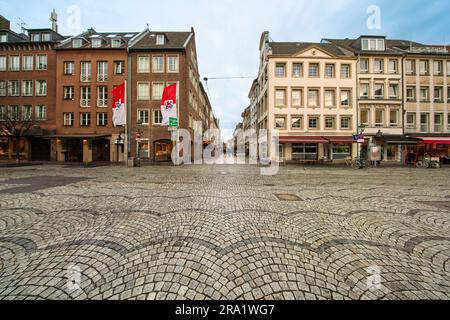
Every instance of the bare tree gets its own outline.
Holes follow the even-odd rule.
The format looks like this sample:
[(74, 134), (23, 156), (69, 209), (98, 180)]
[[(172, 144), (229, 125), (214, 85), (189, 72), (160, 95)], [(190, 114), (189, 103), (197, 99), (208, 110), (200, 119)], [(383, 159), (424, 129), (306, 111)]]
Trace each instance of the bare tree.
[(0, 136), (6, 136), (13, 139), (15, 142), (15, 149), (16, 163), (19, 164), (20, 162), (20, 139), (26, 137), (29, 133), (33, 127), (35, 127), (36, 123), (32, 118), (31, 114), (26, 114), (20, 111), (18, 105), (16, 110), (3, 110), (5, 111), (0, 110)]

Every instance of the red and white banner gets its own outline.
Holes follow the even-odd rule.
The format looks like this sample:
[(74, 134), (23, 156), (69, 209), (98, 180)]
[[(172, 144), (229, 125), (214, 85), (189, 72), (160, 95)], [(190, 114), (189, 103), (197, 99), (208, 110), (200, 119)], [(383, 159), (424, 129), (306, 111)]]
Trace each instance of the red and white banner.
[(125, 95), (125, 82), (115, 88), (112, 92), (113, 96), (113, 122), (114, 126), (122, 126), (126, 125), (126, 118)]
[(161, 124), (165, 126), (169, 125), (170, 119), (177, 119), (177, 83), (172, 85), (165, 88), (163, 93), (161, 105), (161, 110), (163, 119)]

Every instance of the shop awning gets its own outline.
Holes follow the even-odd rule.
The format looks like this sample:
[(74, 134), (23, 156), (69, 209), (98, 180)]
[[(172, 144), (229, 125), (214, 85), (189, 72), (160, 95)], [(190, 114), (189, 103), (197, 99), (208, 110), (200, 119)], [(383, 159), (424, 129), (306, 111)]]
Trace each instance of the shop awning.
[(408, 145), (416, 145), (418, 141), (410, 139), (404, 136), (398, 135), (382, 135), (384, 136), (376, 137), (377, 140), (380, 140), (387, 144)]
[(416, 139), (420, 139), (423, 143), (428, 144), (435, 144), (446, 145), (450, 145), (450, 137), (416, 137)]
[(72, 135), (54, 135), (46, 136), (46, 138), (50, 138), (69, 139), (99, 139), (109, 137), (111, 137), (111, 135), (103, 135), (87, 134), (83, 135), (79, 134), (76, 134)]
[(326, 137), (322, 137), (331, 143), (336, 144), (350, 144), (355, 143), (357, 142), (353, 140), (353, 136), (324, 136)]
[(280, 136), (278, 140), (282, 143), (302, 143), (321, 144), (325, 144), (330, 143), (325, 139), (321, 137), (315, 136)]

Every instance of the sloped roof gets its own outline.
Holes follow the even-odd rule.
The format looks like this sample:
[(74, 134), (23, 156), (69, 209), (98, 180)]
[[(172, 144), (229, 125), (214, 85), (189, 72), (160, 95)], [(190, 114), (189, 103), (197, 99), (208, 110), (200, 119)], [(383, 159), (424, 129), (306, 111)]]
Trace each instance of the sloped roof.
[[(184, 32), (162, 31), (147, 31), (142, 37), (138, 38), (136, 42), (130, 47), (130, 50), (161, 50), (174, 49), (183, 49), (186, 42), (192, 34), (191, 32)], [(156, 43), (157, 35), (165, 35), (165, 40), (163, 45), (157, 45)]]
[(327, 43), (320, 43), (298, 42), (272, 42), (268, 44), (272, 50), (272, 54), (277, 55), (291, 55), (309, 49), (307, 48), (315, 47), (336, 56), (351, 57), (354, 55), (352, 53), (336, 45)]
[[(76, 36), (70, 38), (60, 44), (57, 48), (58, 49), (111, 49), (112, 47), (111, 40), (115, 39), (119, 39), (123, 42), (119, 48), (126, 49), (129, 41), (139, 33), (135, 32), (97, 32), (91, 29), (86, 32)], [(97, 48), (92, 48), (92, 43), (93, 39), (102, 39), (103, 43), (101, 47)], [(84, 42), (80, 48), (73, 48), (73, 39), (83, 39)], [(112, 49), (117, 49), (116, 47)]]
[(391, 55), (401, 55), (401, 50), (405, 50), (411, 47), (411, 46), (416, 47), (424, 46), (423, 44), (412, 41), (404, 40), (394, 40), (386, 39), (386, 51), (378, 51), (362, 50), (361, 43), (361, 38), (366, 37), (364, 36), (354, 39), (324, 39), (326, 42), (337, 45), (343, 48), (351, 51), (357, 54), (384, 55), (388, 54)]

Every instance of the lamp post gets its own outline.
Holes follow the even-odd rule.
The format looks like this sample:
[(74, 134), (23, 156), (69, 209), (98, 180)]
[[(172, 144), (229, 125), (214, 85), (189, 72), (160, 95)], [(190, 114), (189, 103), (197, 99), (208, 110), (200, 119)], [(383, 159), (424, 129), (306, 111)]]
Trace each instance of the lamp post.
[(141, 144), (140, 144), (142, 132), (143, 123), (142, 120), (138, 120), (137, 125), (136, 144), (137, 145), (136, 166), (140, 166), (141, 154)]

